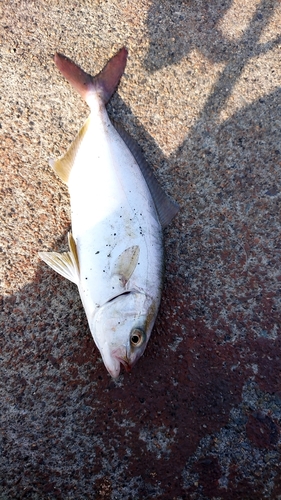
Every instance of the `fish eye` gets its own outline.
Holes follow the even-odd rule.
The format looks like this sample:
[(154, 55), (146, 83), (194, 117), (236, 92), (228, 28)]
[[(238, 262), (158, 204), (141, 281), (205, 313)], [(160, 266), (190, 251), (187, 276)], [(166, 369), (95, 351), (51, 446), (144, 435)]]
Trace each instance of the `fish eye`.
[(136, 328), (132, 330), (130, 338), (131, 345), (134, 347), (138, 347), (142, 345), (144, 343), (145, 339), (145, 334), (141, 329), (137, 328)]

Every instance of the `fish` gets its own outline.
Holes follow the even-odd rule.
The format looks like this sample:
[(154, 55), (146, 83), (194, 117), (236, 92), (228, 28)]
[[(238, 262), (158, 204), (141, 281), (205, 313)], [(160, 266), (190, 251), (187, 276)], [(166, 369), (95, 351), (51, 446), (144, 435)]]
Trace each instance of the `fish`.
[(106, 105), (117, 88), (126, 66), (128, 51), (123, 46), (96, 76), (91, 76), (65, 55), (57, 52), (54, 57), (54, 62), (61, 73), (87, 103), (90, 109), (90, 114), (67, 151), (60, 159), (51, 161), (51, 165), (58, 176), (68, 186), (71, 210), (71, 230), (68, 234), (68, 252), (39, 252), (40, 258), (59, 274), (77, 285), (92, 336), (110, 375), (116, 379), (119, 375), (122, 364), (128, 373), (143, 353), (149, 340), (157, 315), (161, 298), (164, 271), (163, 230), (177, 214), (180, 206), (165, 194), (136, 141), (132, 139), (122, 126), (111, 122), (107, 113)]

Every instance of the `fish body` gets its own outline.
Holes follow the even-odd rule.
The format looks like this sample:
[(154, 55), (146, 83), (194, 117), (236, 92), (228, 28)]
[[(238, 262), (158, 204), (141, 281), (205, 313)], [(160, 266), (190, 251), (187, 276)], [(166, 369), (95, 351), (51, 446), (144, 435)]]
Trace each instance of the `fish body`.
[(53, 163), (53, 168), (68, 186), (70, 196), (72, 231), (69, 235), (69, 251), (62, 254), (42, 252), (40, 257), (54, 269), (77, 285), (86, 314), (91, 332), (108, 371), (114, 378), (119, 375), (121, 363), (129, 371), (144, 351), (150, 336), (160, 304), (163, 275), (163, 247), (161, 218), (164, 225), (174, 216), (178, 209), (177, 205), (166, 197), (154, 178), (135, 143), (123, 132), (119, 133), (109, 119), (105, 105), (114, 91), (125, 68), (127, 52), (124, 47), (110, 60), (101, 73), (94, 78), (87, 74), (66, 57), (59, 54), (55, 56), (56, 65), (89, 104), (91, 113), (64, 157)]

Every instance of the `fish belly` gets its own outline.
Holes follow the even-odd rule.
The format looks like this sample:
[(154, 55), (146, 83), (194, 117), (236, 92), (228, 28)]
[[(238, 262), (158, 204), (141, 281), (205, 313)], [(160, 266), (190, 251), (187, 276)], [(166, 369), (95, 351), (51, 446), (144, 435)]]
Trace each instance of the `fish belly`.
[[(135, 159), (109, 120), (105, 110), (101, 116), (91, 118), (89, 126), (77, 153), (68, 183), (71, 200), (72, 233), (76, 243), (80, 268), (80, 278), (79, 289), (82, 301), (88, 317), (93, 315), (98, 308), (112, 298), (128, 290), (140, 290), (160, 301), (163, 260), (162, 230), (150, 192)], [(139, 260), (133, 273), (128, 282), (124, 284), (114, 272), (116, 261), (123, 252), (133, 246), (139, 246)]]

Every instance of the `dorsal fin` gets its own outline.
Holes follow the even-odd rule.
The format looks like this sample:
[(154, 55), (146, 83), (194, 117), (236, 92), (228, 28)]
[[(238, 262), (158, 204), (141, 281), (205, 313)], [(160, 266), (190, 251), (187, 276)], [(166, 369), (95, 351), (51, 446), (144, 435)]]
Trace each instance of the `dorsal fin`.
[(90, 122), (91, 114), (87, 119), (82, 127), (71, 144), (64, 156), (57, 160), (51, 160), (50, 164), (62, 181), (67, 184), (71, 170), (73, 166), (76, 154), (79, 148), (89, 126)]
[(152, 169), (146, 160), (139, 145), (137, 143), (124, 129), (119, 123), (113, 122), (114, 126), (121, 137), (133, 155), (138, 164), (150, 191), (158, 213), (159, 219), (163, 228), (167, 227), (170, 222), (176, 215), (180, 209), (179, 205), (168, 197), (160, 185), (153, 172)]

